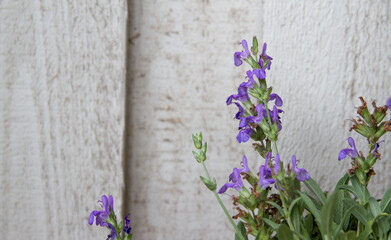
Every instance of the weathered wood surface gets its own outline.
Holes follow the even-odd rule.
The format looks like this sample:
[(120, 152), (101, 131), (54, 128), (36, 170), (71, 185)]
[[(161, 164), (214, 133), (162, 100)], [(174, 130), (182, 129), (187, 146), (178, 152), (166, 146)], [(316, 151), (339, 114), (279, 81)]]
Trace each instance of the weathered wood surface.
[(125, 60), (127, 7), (125, 2), (101, 1), (1, 1), (0, 10), (0, 150), (0, 211), (2, 215), (0, 222), (1, 239), (103, 239), (105, 230), (89, 226), (87, 222), (90, 211), (99, 208), (97, 201), (102, 194), (110, 193), (116, 197), (115, 206), (121, 208), (123, 186), (122, 149), (124, 126)]
[[(254, 34), (268, 43), (268, 52), (274, 59), (268, 78), (274, 89), (284, 99), (283, 129), (279, 145), (284, 161), (289, 162), (292, 154), (297, 155), (301, 167), (305, 166), (325, 190), (331, 187), (349, 166), (349, 160), (337, 162), (338, 151), (347, 146), (346, 137), (358, 135), (348, 132), (350, 124), (349, 119), (355, 115), (355, 108), (359, 103), (358, 96), (362, 95), (369, 100), (375, 98), (382, 106), (391, 92), (390, 75), (391, 35), (390, 3), (386, 1), (369, 3), (362, 1), (307, 2), (265, 1), (206, 1), (132, 1), (130, 9), (131, 25), (129, 35), (132, 39), (130, 46), (130, 95), (128, 99), (129, 113), (129, 153), (130, 190), (127, 196), (130, 201), (136, 239), (232, 239), (233, 232), (212, 194), (208, 192), (198, 178), (203, 172), (192, 157), (191, 133), (202, 130), (208, 142), (208, 156), (207, 165), (220, 186), (225, 183), (232, 168), (238, 167), (243, 154), (247, 155), (254, 170), (263, 162), (251, 151), (251, 144), (237, 144), (235, 137), (238, 123), (232, 119), (236, 111), (235, 107), (225, 107), (226, 97), (235, 92), (237, 87), (244, 79), (246, 67), (235, 68), (233, 64), (233, 52), (241, 49), (239, 43), (242, 38), (250, 39)], [(383, 192), (391, 185), (390, 136), (382, 148), (384, 158), (377, 166), (372, 186), (375, 194)], [(232, 209), (228, 196), (222, 196), (233, 216), (237, 213)], [(366, 149), (365, 141), (357, 141), (359, 148)]]
[[(0, 221), (0, 230), (3, 239), (104, 239), (105, 230), (88, 226), (87, 219), (90, 210), (98, 208), (97, 201), (101, 194), (110, 193), (115, 196), (115, 207), (119, 214), (124, 199), (125, 209), (131, 211), (134, 239), (232, 239), (233, 232), (216, 201), (199, 180), (202, 170), (192, 157), (191, 133), (203, 131), (209, 147), (207, 165), (220, 186), (226, 182), (230, 171), (240, 163), (242, 155), (246, 154), (254, 171), (262, 161), (251, 149), (251, 144), (237, 144), (235, 137), (238, 123), (232, 119), (236, 111), (235, 107), (225, 107), (225, 100), (244, 79), (246, 67), (234, 68), (233, 52), (241, 49), (239, 43), (242, 38), (250, 39), (254, 34), (268, 43), (268, 53), (275, 58), (267, 80), (284, 99), (283, 130), (280, 137), (279, 148), (284, 161), (289, 161), (292, 154), (298, 155), (300, 167), (305, 166), (325, 190), (330, 188), (349, 166), (349, 160), (337, 163), (338, 150), (347, 146), (346, 137), (357, 135), (348, 131), (355, 108), (359, 103), (358, 96), (362, 95), (368, 100), (375, 98), (380, 106), (391, 93), (391, 33), (390, 2), (368, 3), (364, 1), (307, 2), (263, 1), (130, 1), (130, 23), (127, 36), (125, 26), (127, 15), (126, 2), (100, 1), (1, 1), (0, 6), (0, 191), (0, 209), (3, 215)], [(391, 185), (390, 140), (389, 135), (382, 147), (383, 159), (376, 167), (377, 175), (373, 177), (373, 193), (378, 196)], [(125, 92), (125, 74), (126, 56), (128, 64), (128, 88)], [(236, 212), (231, 207), (229, 197), (225, 195), (224, 200), (233, 216)], [(129, 38), (129, 55), (125, 56), (125, 37)], [(127, 150), (123, 162), (122, 153), (124, 143)], [(360, 148), (365, 148), (365, 141), (357, 141)]]

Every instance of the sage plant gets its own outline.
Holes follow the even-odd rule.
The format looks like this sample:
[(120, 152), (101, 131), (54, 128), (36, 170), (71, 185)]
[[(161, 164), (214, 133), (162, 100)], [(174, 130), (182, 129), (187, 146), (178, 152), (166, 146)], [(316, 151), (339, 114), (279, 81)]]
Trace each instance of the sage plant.
[[(380, 139), (385, 133), (391, 131), (391, 120), (384, 120), (391, 107), (391, 96), (387, 101), (386, 106), (377, 107), (376, 102), (372, 103), (374, 110), (371, 115), (364, 99), (360, 98), (362, 105), (358, 109), (358, 120), (353, 119), (352, 129), (368, 139), (369, 149), (366, 156), (356, 148), (353, 138), (348, 138), (349, 148), (342, 149), (339, 154), (338, 161), (348, 157), (352, 159), (352, 168), (341, 178), (332, 194), (322, 191), (306, 169), (298, 167), (296, 155), (289, 157), (280, 156), (277, 145), (279, 134), (282, 130), (281, 118), (283, 102), (282, 98), (268, 85), (266, 80), (267, 72), (271, 67), (273, 58), (266, 53), (267, 47), (266, 42), (262, 46), (262, 51), (259, 51), (258, 40), (254, 36), (251, 49), (245, 39), (241, 43), (243, 50), (234, 53), (234, 66), (240, 66), (245, 62), (250, 66), (245, 75), (245, 81), (239, 84), (237, 92), (227, 97), (226, 105), (235, 104), (238, 110), (234, 117), (238, 122), (238, 131), (235, 136), (239, 145), (251, 141), (254, 148), (263, 160), (257, 169), (253, 170), (248, 167), (248, 160), (246, 156), (242, 157), (241, 166), (236, 168), (229, 174), (227, 182), (220, 187), (218, 192), (215, 178), (211, 178), (205, 164), (207, 148), (207, 143), (202, 141), (202, 133), (193, 135), (193, 142), (198, 152), (193, 151), (194, 158), (203, 166), (206, 177), (200, 176), (202, 181), (214, 194), (230, 222), (235, 230), (235, 239), (247, 240), (251, 236), (257, 240), (270, 239), (388, 239), (391, 235), (391, 188), (387, 191), (382, 200), (378, 201), (371, 197), (367, 189), (369, 180), (374, 173), (373, 166), (381, 156), (379, 152), (380, 144), (385, 144)], [(228, 191), (233, 192), (233, 195), (226, 195), (231, 198), (237, 214), (231, 217), (219, 196)], [(300, 189), (303, 182), (306, 186), (309, 192)]]

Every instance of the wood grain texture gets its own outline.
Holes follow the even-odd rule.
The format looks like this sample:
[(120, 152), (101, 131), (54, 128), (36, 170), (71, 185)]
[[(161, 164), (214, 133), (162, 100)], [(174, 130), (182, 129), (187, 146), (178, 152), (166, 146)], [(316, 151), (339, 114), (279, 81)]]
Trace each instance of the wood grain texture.
[(2, 216), (0, 223), (0, 230), (3, 239), (102, 239), (105, 230), (87, 224), (89, 212), (100, 207), (97, 201), (103, 193), (115, 195), (115, 207), (121, 210), (123, 181), (122, 154), (122, 146), (124, 126), (125, 52), (127, 8), (125, 2), (101, 1), (36, 1), (2, 1), (0, 7), (1, 42), (0, 47), (0, 125), (0, 146), (1, 152), (0, 173), (0, 209)]
[[(268, 53), (275, 58), (267, 79), (284, 101), (283, 130), (278, 144), (284, 161), (289, 162), (292, 154), (297, 154), (300, 168), (305, 166), (325, 190), (330, 190), (332, 186), (349, 166), (349, 160), (337, 162), (338, 151), (347, 146), (346, 137), (358, 135), (348, 132), (350, 124), (349, 119), (355, 115), (355, 108), (359, 103), (358, 96), (362, 95), (369, 100), (375, 98), (381, 106), (391, 93), (390, 76), (390, 4), (384, 1), (370, 4), (362, 1), (310, 2), (262, 1), (172, 1), (153, 1), (132, 1), (130, 10), (131, 24), (129, 35), (132, 39), (130, 46), (130, 96), (128, 101), (130, 116), (128, 122), (131, 126), (128, 132), (131, 145), (128, 152), (130, 181), (130, 199), (135, 239), (228, 239), (233, 237), (233, 231), (214, 198), (199, 180), (198, 176), (204, 174), (192, 155), (191, 133), (201, 131), (208, 142), (208, 156), (207, 165), (220, 186), (226, 182), (232, 169), (239, 166), (243, 154), (247, 155), (252, 169), (256, 170), (263, 161), (251, 149), (251, 144), (237, 144), (235, 137), (238, 123), (232, 119), (236, 111), (235, 107), (225, 107), (226, 97), (235, 92), (238, 86), (244, 79), (246, 67), (234, 68), (232, 53), (241, 49), (239, 43), (242, 38), (250, 39), (254, 34), (268, 43)], [(374, 177), (373, 191), (378, 196), (391, 184), (389, 135), (382, 149), (384, 159), (375, 167), (378, 174)], [(232, 207), (228, 196), (222, 196), (232, 215), (236, 214)], [(357, 140), (359, 147), (365, 149), (365, 141)]]

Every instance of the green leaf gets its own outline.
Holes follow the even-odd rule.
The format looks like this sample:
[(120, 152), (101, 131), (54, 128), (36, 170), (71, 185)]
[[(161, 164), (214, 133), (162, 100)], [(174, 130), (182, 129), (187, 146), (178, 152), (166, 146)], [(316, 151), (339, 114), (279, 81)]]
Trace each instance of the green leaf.
[(311, 192), (315, 194), (315, 196), (319, 199), (322, 204), (326, 201), (326, 198), (324, 193), (316, 182), (311, 178), (309, 180), (305, 181), (304, 182), (304, 183)]
[(386, 192), (384, 195), (380, 205), (382, 212), (384, 212), (391, 213), (391, 186)]
[(387, 213), (383, 213), (376, 216), (376, 217), (369, 221), (367, 223), (365, 226), (365, 230), (359, 235), (359, 239), (361, 240), (365, 240), (368, 239), (369, 235), (372, 233), (373, 229), (372, 227), (373, 225), (377, 220), (378, 219), (389, 215)]
[(272, 228), (272, 229), (277, 230), (278, 230), (278, 229), (280, 225), (276, 223), (269, 219), (261, 217), (261, 220)]
[(287, 225), (283, 224), (281, 224), (277, 232), (277, 238), (280, 240), (290, 240), (294, 239), (292, 231), (291, 231)]
[(311, 215), (310, 213), (306, 215), (304, 220), (304, 224), (305, 228), (307, 231), (309, 235), (311, 235), (313, 228), (313, 218), (312, 213)]
[(356, 175), (352, 175), (351, 178), (352, 185), (354, 189), (357, 194), (356, 196), (359, 198), (361, 203), (365, 203), (366, 202), (366, 198), (364, 188), (361, 184), (357, 176)]
[[(239, 228), (240, 234), (246, 239), (244, 240), (248, 240), (248, 238), (246, 234), (246, 229), (244, 223), (242, 221), (238, 221), (240, 222), (237, 224), (238, 230)], [(235, 240), (241, 240), (241, 239), (238, 234), (239, 233), (235, 233)]]
[(343, 216), (343, 212), (344, 208), (342, 200), (343, 200), (345, 196), (344, 191), (340, 191), (336, 190), (335, 192), (337, 192), (337, 198), (333, 216), (333, 220), (336, 224), (340, 224), (341, 221)]
[(290, 204), (288, 212), (289, 212), (289, 216), (290, 215), (292, 214), (292, 210), (297, 203), (303, 199), (300, 197), (298, 198), (297, 198)]
[(353, 231), (349, 231), (345, 233), (345, 232), (340, 233), (338, 236), (337, 240), (357, 240), (356, 234), (357, 233)]
[(343, 185), (347, 185), (349, 181), (349, 177), (348, 173), (344, 173), (346, 174), (341, 178), (340, 179), (337, 183), (335, 188), (334, 191), (336, 191), (337, 190), (339, 186)]
[(353, 194), (356, 198), (360, 198), (358, 196), (358, 194), (352, 186), (348, 185), (341, 185), (336, 188), (338, 189), (346, 190)]
[(320, 221), (320, 215), (315, 205), (309, 197), (304, 193), (298, 191), (294, 191), (299, 195), (300, 195), (304, 203), (307, 208), (315, 218), (319, 223)]
[(290, 218), (291, 218), (294, 229), (291, 230), (295, 230), (298, 234), (300, 232), (301, 220), (300, 212), (299, 208), (300, 208), (299, 204), (295, 204), (295, 205), (292, 209), (290, 214)]
[(371, 197), (369, 199), (369, 204), (372, 215), (372, 216), (376, 216), (380, 214), (382, 212), (379, 204), (375, 198)]
[(365, 225), (371, 218), (371, 217), (364, 207), (363, 207), (355, 201), (351, 199), (344, 199), (343, 202), (345, 207), (354, 207), (354, 206), (356, 207), (352, 209), (352, 213), (357, 219), (358, 220)]
[(340, 231), (341, 233), (341, 231), (345, 225), (346, 222), (348, 225), (349, 221), (350, 216), (355, 209), (359, 206), (355, 205), (356, 206), (350, 206), (348, 209), (347, 206), (344, 206), (345, 209), (347, 209), (347, 211), (345, 211), (341, 222), (337, 226), (336, 230), (334, 232), (334, 240)]
[(331, 239), (333, 231), (332, 225), (333, 221), (333, 216), (334, 212), (338, 199), (338, 192), (335, 192), (329, 196), (324, 204), (322, 209), (321, 210), (320, 216), (321, 222), (319, 227), (325, 239)]

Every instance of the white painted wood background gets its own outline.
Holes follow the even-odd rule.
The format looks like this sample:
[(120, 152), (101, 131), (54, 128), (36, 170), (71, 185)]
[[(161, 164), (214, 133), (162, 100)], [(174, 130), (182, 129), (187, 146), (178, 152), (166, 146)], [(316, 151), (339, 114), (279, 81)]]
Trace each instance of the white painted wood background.
[[(357, 134), (347, 132), (361, 94), (368, 100), (376, 99), (381, 106), (391, 94), (391, 11), (389, 1), (344, 1), (312, 2), (290, 1), (173, 1), (18, 1), (3, 0), (0, 4), (0, 208), (1, 213), (0, 230), (3, 239), (105, 239), (105, 230), (87, 224), (89, 211), (99, 208), (97, 201), (102, 194), (114, 194), (118, 216), (130, 211), (135, 239), (233, 239), (232, 230), (214, 198), (198, 179), (202, 171), (192, 156), (191, 132), (203, 131), (209, 147), (207, 164), (212, 175), (216, 176), (219, 186), (224, 184), (233, 168), (238, 166), (244, 153), (254, 169), (263, 161), (251, 150), (251, 144), (236, 144), (237, 122), (232, 118), (237, 109), (225, 106), (226, 97), (235, 92), (237, 87), (244, 79), (246, 67), (236, 68), (233, 64), (233, 52), (240, 50), (239, 40), (256, 35), (268, 44), (268, 53), (274, 58), (268, 81), (284, 100), (283, 130), (280, 136), (279, 148), (285, 162), (294, 153), (325, 190), (329, 190), (349, 166), (349, 161), (337, 162), (337, 154), (341, 148), (347, 147), (346, 138)], [(391, 185), (391, 137), (387, 136), (382, 147), (383, 160), (378, 163), (371, 187), (374, 195), (379, 196)], [(228, 208), (232, 210), (228, 196), (223, 196)], [(365, 141), (357, 140), (358, 147), (365, 148)]]

